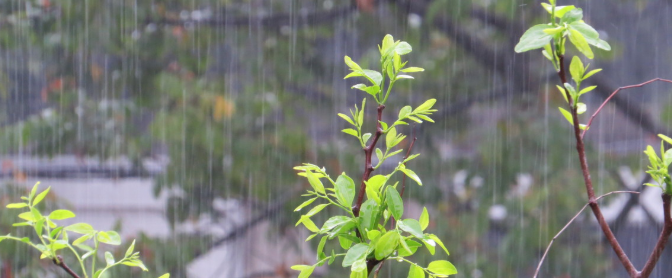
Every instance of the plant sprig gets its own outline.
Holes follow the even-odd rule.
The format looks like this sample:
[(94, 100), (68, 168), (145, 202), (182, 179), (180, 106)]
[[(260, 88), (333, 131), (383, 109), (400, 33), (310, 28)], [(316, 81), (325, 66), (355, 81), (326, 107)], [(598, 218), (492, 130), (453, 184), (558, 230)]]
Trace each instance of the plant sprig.
[[(50, 191), (50, 187), (38, 194), (37, 190), (40, 183), (38, 181), (30, 191), (29, 195), (20, 197), (24, 202), (7, 204), (6, 208), (13, 209), (28, 209), (17, 216), (24, 221), (12, 224), (16, 227), (28, 226), (33, 228), (39, 240), (38, 243), (31, 242), (29, 237), (18, 238), (9, 234), (0, 237), (0, 242), (4, 240), (12, 240), (25, 243), (41, 253), (40, 259), (49, 259), (61, 267), (73, 277), (77, 278), (81, 277), (70, 269), (62, 260), (61, 254), (62, 250), (69, 250), (78, 261), (84, 277), (100, 278), (109, 269), (120, 264), (140, 268), (144, 271), (148, 271), (139, 257), (139, 252), (134, 252), (135, 240), (129, 246), (123, 258), (116, 260), (110, 251), (104, 252), (105, 267), (96, 270), (96, 262), (98, 258), (99, 243), (116, 246), (121, 244), (120, 235), (114, 231), (97, 231), (88, 223), (78, 223), (67, 226), (59, 226), (56, 221), (74, 218), (75, 214), (69, 210), (62, 209), (54, 210), (45, 217), (36, 206), (41, 203)], [(69, 232), (80, 234), (78, 238), (70, 243)], [(90, 257), (91, 263), (90, 271), (88, 271), (85, 262)], [(169, 278), (170, 274), (167, 273), (158, 278)], [(93, 241), (93, 247), (86, 244), (89, 240)], [(80, 255), (77, 249), (85, 253)]]
[[(352, 72), (344, 78), (364, 77), (371, 85), (359, 84), (352, 86), (371, 95), (378, 104), (378, 117), (375, 133), (362, 133), (366, 103), (366, 98), (362, 100), (361, 109), (355, 106), (354, 111), (350, 109), (350, 116), (341, 113), (337, 115), (355, 128), (343, 129), (344, 133), (357, 137), (360, 145), (365, 151), (365, 170), (358, 197), (354, 180), (345, 173), (340, 174), (335, 181), (327, 174), (326, 169), (313, 164), (306, 163), (293, 169), (299, 171), (298, 175), (306, 178), (312, 189), (303, 195), (310, 198), (298, 206), (294, 211), (300, 211), (319, 200), (323, 202), (314, 206), (300, 218), (296, 225), (302, 224), (312, 233), (305, 241), (321, 236), (317, 249), (317, 262), (312, 265), (296, 265), (291, 268), (300, 271), (299, 278), (308, 278), (316, 267), (325, 263), (332, 264), (336, 257), (343, 257), (342, 266), (350, 268), (351, 277), (368, 277), (373, 267), (386, 260), (393, 259), (410, 263), (409, 277), (413, 278), (426, 277), (446, 277), (457, 273), (456, 269), (450, 262), (443, 260), (432, 261), (427, 267), (423, 267), (406, 259), (423, 246), (434, 256), (437, 244), (448, 255), (448, 251), (444, 244), (436, 235), (425, 232), (429, 222), (429, 214), (425, 207), (419, 219), (407, 218), (403, 220), (404, 207), (401, 195), (397, 189), (398, 182), (393, 181), (398, 171), (422, 185), (422, 181), (414, 171), (406, 167), (406, 163), (416, 158), (419, 154), (412, 155), (400, 160), (395, 168), (388, 174), (370, 176), (371, 172), (379, 168), (385, 160), (392, 158), (404, 149), (393, 149), (407, 137), (397, 131), (397, 126), (408, 125), (408, 120), (420, 123), (424, 121), (435, 122), (428, 116), (438, 110), (432, 109), (437, 100), (431, 99), (414, 108), (407, 106), (401, 108), (395, 121), (391, 125), (382, 121), (382, 111), (396, 81), (413, 78), (403, 73), (419, 72), (424, 70), (416, 67), (405, 68), (406, 62), (401, 62), (401, 56), (410, 53), (412, 49), (408, 42), (396, 41), (388, 34), (379, 47), (381, 55), (381, 71), (364, 69), (346, 55), (345, 62)], [(319, 227), (310, 218), (325, 210), (330, 205), (344, 211), (345, 215), (336, 215), (329, 218)], [(332, 249), (330, 254), (325, 250), (328, 240), (337, 240), (345, 253)], [(385, 151), (375, 146), (381, 136), (385, 135)], [(371, 164), (371, 157), (374, 150), (378, 160), (375, 166)], [(391, 227), (387, 228), (390, 219), (397, 219)], [(363, 196), (368, 197), (363, 202)]]

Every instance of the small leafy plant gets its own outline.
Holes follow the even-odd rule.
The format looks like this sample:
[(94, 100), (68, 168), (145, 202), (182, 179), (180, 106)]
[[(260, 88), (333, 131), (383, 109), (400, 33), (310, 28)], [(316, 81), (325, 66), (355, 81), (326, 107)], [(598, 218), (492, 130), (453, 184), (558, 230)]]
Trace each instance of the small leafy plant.
[[(625, 253), (605, 219), (597, 202), (600, 198), (615, 193), (639, 193), (628, 191), (609, 192), (596, 198), (587, 162), (583, 138), (588, 130), (593, 120), (610, 99), (621, 90), (644, 86), (655, 81), (672, 83), (672, 80), (657, 78), (640, 84), (621, 87), (614, 91), (594, 113), (585, 124), (579, 124), (579, 116), (588, 110), (586, 105), (580, 102), (580, 97), (584, 94), (594, 90), (597, 86), (581, 87), (582, 82), (602, 70), (598, 69), (588, 71), (589, 64), (585, 66), (578, 56), (573, 57), (569, 66), (569, 72), (574, 82), (574, 86), (568, 81), (565, 66), (565, 57), (567, 40), (581, 53), (588, 59), (594, 59), (594, 54), (591, 47), (609, 51), (612, 47), (605, 41), (600, 39), (597, 31), (583, 21), (583, 10), (572, 5), (564, 6), (557, 6), (555, 0), (549, 0), (549, 3), (542, 3), (543, 8), (549, 13), (549, 23), (532, 26), (522, 36), (519, 43), (514, 47), (517, 53), (543, 48), (542, 55), (550, 60), (558, 75), (562, 85), (557, 86), (568, 105), (567, 109), (559, 107), (560, 112), (573, 126), (579, 160), (589, 201), (588, 203), (604, 234), (622, 264), (630, 276), (634, 278), (645, 278), (650, 276), (661, 255), (672, 232), (672, 219), (670, 213), (672, 194), (672, 182), (668, 170), (669, 166), (672, 162), (672, 151), (664, 149), (662, 141), (660, 158), (651, 146), (647, 147), (645, 153), (649, 158), (651, 164), (648, 172), (657, 184), (646, 184), (662, 188), (662, 195), (664, 215), (664, 225), (657, 242), (642, 270), (637, 270)], [(534, 277), (536, 277), (552, 243), (578, 215), (578, 213), (552, 240), (539, 263)], [(662, 134), (658, 136), (672, 145), (672, 139)]]
[[(394, 41), (392, 35), (387, 35), (379, 46), (381, 72), (364, 68), (345, 55), (345, 62), (352, 72), (344, 78), (363, 77), (371, 84), (358, 84), (352, 87), (370, 94), (378, 105), (377, 110), (376, 129), (374, 133), (363, 133), (366, 98), (362, 102), (361, 107), (350, 111), (351, 116), (341, 114), (337, 115), (354, 127), (342, 130), (346, 134), (354, 136), (364, 151), (365, 160), (363, 177), (357, 195), (355, 181), (343, 172), (334, 181), (323, 167), (306, 163), (295, 168), (300, 176), (306, 177), (312, 188), (304, 196), (311, 197), (294, 210), (298, 211), (318, 200), (323, 202), (311, 208), (295, 225), (302, 224), (313, 233), (306, 240), (321, 236), (317, 249), (317, 262), (313, 265), (294, 265), (293, 269), (300, 271), (299, 278), (308, 278), (317, 266), (333, 263), (337, 257), (343, 257), (342, 266), (350, 268), (351, 278), (367, 278), (378, 265), (375, 277), (385, 261), (390, 260), (404, 261), (410, 264), (409, 278), (444, 277), (458, 273), (456, 269), (448, 260), (437, 260), (424, 267), (407, 259), (424, 245), (433, 256), (437, 245), (448, 254), (448, 250), (436, 235), (424, 232), (430, 222), (428, 212), (425, 207), (419, 219), (405, 218), (402, 198), (405, 188), (406, 175), (421, 186), (423, 182), (414, 171), (406, 167), (406, 163), (416, 158), (419, 154), (409, 155), (415, 139), (411, 143), (405, 157), (397, 160), (398, 164), (390, 173), (371, 176), (372, 172), (380, 168), (386, 160), (391, 159), (404, 150), (395, 147), (407, 137), (397, 131), (397, 127), (412, 121), (418, 123), (425, 121), (434, 122), (429, 116), (438, 110), (432, 109), (436, 99), (428, 100), (414, 109), (410, 106), (402, 107), (396, 119), (389, 124), (383, 121), (383, 109), (396, 81), (414, 78), (405, 73), (425, 71), (417, 67), (405, 67), (407, 62), (402, 62), (401, 56), (411, 52), (413, 48), (405, 41)], [(310, 218), (330, 206), (338, 208), (346, 214), (332, 216), (319, 228)], [(326, 251), (325, 247), (328, 240), (338, 240), (344, 252), (334, 250)], [(376, 145), (385, 134), (385, 151)], [(372, 165), (372, 157), (375, 152), (377, 163)], [(402, 185), (397, 181), (399, 177), (401, 173)]]
[[(141, 268), (144, 272), (148, 270), (139, 257), (139, 252), (134, 252), (135, 239), (125, 253), (124, 257), (118, 260), (108, 251), (104, 252), (104, 259), (106, 264), (104, 267), (96, 268), (101, 243), (116, 246), (121, 244), (121, 239), (118, 233), (114, 231), (97, 231), (88, 223), (78, 223), (67, 226), (59, 226), (55, 221), (63, 220), (75, 217), (74, 212), (63, 209), (57, 209), (44, 216), (37, 207), (50, 191), (50, 187), (38, 194), (38, 181), (27, 196), (20, 197), (25, 202), (8, 204), (5, 208), (12, 209), (28, 209), (17, 216), (24, 221), (15, 223), (14, 227), (31, 226), (37, 235), (37, 242), (32, 242), (29, 237), (15, 237), (10, 234), (0, 237), (0, 242), (4, 240), (12, 240), (24, 243), (34, 248), (41, 253), (40, 259), (48, 259), (61, 268), (74, 278), (87, 277), (95, 278), (106, 277), (105, 272), (116, 265), (124, 265)], [(63, 250), (68, 250), (72, 253), (79, 263), (80, 270), (83, 276), (78, 274), (66, 264), (61, 255)], [(68, 232), (81, 235), (71, 243)], [(167, 273), (158, 278), (167, 278), (171, 275)], [(87, 259), (90, 259), (90, 267), (87, 268)]]

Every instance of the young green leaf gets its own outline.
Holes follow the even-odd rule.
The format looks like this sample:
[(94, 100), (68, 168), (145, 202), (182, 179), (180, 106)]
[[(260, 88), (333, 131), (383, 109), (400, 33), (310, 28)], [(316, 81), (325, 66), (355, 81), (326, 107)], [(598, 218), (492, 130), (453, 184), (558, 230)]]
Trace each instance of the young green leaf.
[(338, 116), (342, 118), (352, 125), (355, 125), (356, 126), (352, 119), (348, 116), (344, 114), (340, 113), (338, 113)]
[(396, 144), (397, 132), (395, 127), (393, 127), (387, 132), (386, 137), (386, 146), (388, 150), (389, 150), (395, 146)]
[(315, 191), (322, 194), (325, 194), (325, 190), (323, 185), (319, 178), (318, 178), (310, 171), (306, 171), (307, 178), (310, 184)]
[(33, 206), (35, 206), (41, 202), (46, 196), (50, 190), (50, 187), (49, 187), (42, 192), (36, 196), (32, 203)]
[(532, 27), (527, 30), (520, 39), (519, 43), (515, 47), (515, 52), (519, 53), (524, 52), (535, 49), (542, 48), (551, 41), (552, 37), (553, 36), (543, 31), (549, 29), (550, 25), (544, 24), (540, 24)]
[(375, 200), (369, 199), (363, 203), (360, 211), (360, 215), (359, 219), (361, 228), (365, 230), (372, 230), (378, 222), (378, 216), (380, 211), (378, 205)]
[(412, 264), (409, 270), (408, 278), (425, 278), (425, 274), (424, 270), (420, 267), (416, 265)]
[(315, 197), (313, 198), (308, 200), (299, 205), (294, 211), (299, 211), (303, 208), (309, 205), (317, 199), (319, 197)]
[(610, 45), (606, 41), (599, 39), (599, 34), (594, 28), (582, 21), (577, 21), (569, 24), (569, 28), (578, 32), (583, 35), (588, 44), (592, 45), (603, 50), (610, 51), (611, 49)]
[(344, 59), (345, 63), (354, 71), (361, 71), (362, 69), (361, 67), (348, 56), (345, 56)]
[(171, 274), (168, 273), (164, 274), (158, 278), (168, 278), (171, 276), (169, 275)]
[(573, 125), (573, 119), (572, 114), (568, 111), (560, 107), (559, 108), (559, 109), (562, 114), (567, 120), (569, 123)]
[(352, 206), (352, 202), (355, 196), (356, 187), (353, 180), (344, 173), (342, 173), (337, 179), (335, 183), (335, 187), (337, 198), (342, 205), (346, 207)]
[(351, 266), (354, 262), (366, 257), (368, 253), (369, 245), (364, 243), (358, 243), (350, 248), (343, 259), (342, 266), (345, 267)]
[(392, 187), (387, 187), (386, 192), (386, 200), (388, 208), (392, 214), (395, 218), (396, 219), (400, 220), (403, 214), (404, 210), (403, 201), (397, 190)]
[(19, 208), (23, 208), (28, 206), (28, 204), (24, 203), (11, 203), (6, 206), (6, 208), (14, 209)]
[(75, 215), (72, 211), (60, 209), (51, 212), (48, 217), (53, 220), (61, 220), (75, 217)]
[(413, 219), (406, 219), (402, 221), (398, 221), (399, 228), (404, 231), (405, 231), (418, 238), (423, 238), (424, 236), (421, 225), (420, 224), (417, 220)]
[(443, 243), (436, 235), (432, 234), (426, 234), (426, 237), (432, 240), (440, 246), (444, 250), (447, 255), (450, 255), (449, 251), (447, 249)]
[(422, 186), (423, 185), (420, 179), (417, 174), (413, 171), (409, 169), (405, 168), (407, 169), (402, 169), (400, 170), (410, 178), (417, 182), (418, 184), (418, 185)]
[(669, 144), (672, 144), (672, 138), (671, 138), (667, 136), (662, 134), (658, 134), (659, 137), (663, 140)]
[(583, 79), (584, 71), (585, 69), (581, 60), (578, 56), (574, 56), (572, 59), (570, 66), (570, 73), (573, 79), (577, 84), (581, 82)]
[(104, 255), (105, 259), (106, 262), (108, 267), (113, 265), (115, 262), (114, 256), (108, 251), (106, 251)]
[(381, 260), (385, 258), (393, 252), (397, 247), (399, 243), (400, 235), (396, 230), (392, 230), (380, 237), (376, 243), (375, 250), (374, 254), (376, 259)]
[(429, 223), (429, 216), (426, 207), (423, 207), (423, 210), (419, 219), (419, 223), (421, 227), (421, 230), (424, 231), (427, 227)]
[(588, 87), (587, 87), (583, 89), (579, 92), (579, 95), (582, 95), (591, 91), (595, 89), (598, 86), (590, 86)]
[(583, 34), (578, 31), (574, 29), (570, 29), (570, 32), (569, 37), (570, 41), (580, 52), (584, 54), (587, 58), (592, 59), (594, 58), (594, 55), (586, 39), (583, 35)]
[[(555, 9), (555, 17), (560, 18), (561, 18), (565, 15), (564, 14), (571, 10), (575, 9), (575, 7), (574, 5), (571, 5), (567, 6), (556, 6)], [(541, 4), (545, 10), (547, 10), (550, 15), (552, 12), (552, 5), (545, 3), (541, 3)]]
[(458, 273), (454, 265), (451, 263), (447, 261), (443, 260), (438, 260), (430, 263), (427, 268), (430, 271), (436, 274), (445, 275), (453, 275)]
[(330, 204), (321, 204), (312, 208), (305, 216), (310, 217), (311, 217), (318, 213)]
[(583, 16), (583, 13), (581, 8), (576, 8), (568, 11), (563, 15), (561, 19), (561, 23), (564, 23), (569, 24), (581, 20)]
[(410, 73), (415, 72), (423, 72), (424, 70), (423, 68), (417, 67), (409, 67), (407, 68), (401, 69), (402, 72)]

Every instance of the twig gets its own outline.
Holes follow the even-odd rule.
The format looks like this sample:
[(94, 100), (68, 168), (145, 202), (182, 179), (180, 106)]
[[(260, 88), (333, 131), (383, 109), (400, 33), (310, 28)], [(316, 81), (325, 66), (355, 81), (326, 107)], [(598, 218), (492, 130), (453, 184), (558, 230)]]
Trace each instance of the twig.
[[(596, 200), (591, 178), (587, 162), (584, 143), (581, 134), (578, 118), (578, 106), (575, 106), (573, 98), (569, 94), (569, 90), (564, 88), (571, 109), (571, 113), (573, 120), (573, 125), (577, 151), (587, 193), (589, 201), (589, 205), (603, 232), (606, 238), (609, 243), (624, 267), (631, 277), (637, 277), (638, 272), (620, 245), (613, 232), (606, 221)], [(564, 55), (558, 55), (559, 65), (558, 75), (563, 85), (567, 83), (566, 74), (564, 67)]]
[[(533, 277), (536, 278), (545, 259), (553, 243), (573, 222), (586, 208), (591, 202), (587, 202), (575, 216), (571, 218), (567, 224), (552, 238), (543, 255), (536, 269), (535, 273)], [(621, 193), (639, 194), (639, 192), (633, 191), (613, 191), (602, 195), (596, 198), (596, 201), (604, 197), (612, 194)]]
[(660, 78), (656, 78), (651, 80), (644, 82), (640, 84), (625, 86), (617, 88), (612, 94), (607, 97), (604, 101), (598, 108), (591, 116), (588, 121), (586, 127), (582, 133), (581, 136), (582, 140), (591, 125), (593, 120), (597, 115), (603, 108), (619, 91), (632, 88), (641, 87), (654, 82), (659, 81), (663, 82), (672, 83), (672, 80), (664, 79)]
[[(365, 194), (366, 186), (366, 182), (369, 178), (371, 173), (375, 169), (371, 162), (373, 153), (378, 140), (383, 132), (382, 127), (380, 123), (382, 120), (382, 113), (385, 107), (385, 105), (380, 104), (377, 109), (377, 120), (376, 131), (374, 135), (373, 140), (370, 144), (363, 149), (365, 154), (365, 168), (356, 203), (353, 208), (353, 213), (357, 218), (359, 215), (360, 209), (363, 202), (363, 198)], [(364, 113), (363, 111), (360, 113)]]
[(378, 266), (375, 272), (374, 277), (375, 278), (377, 278), (380, 270), (381, 270), (383, 265), (385, 262), (386, 261), (382, 261)]
[(664, 225), (663, 229), (653, 250), (650, 256), (642, 270), (637, 277), (648, 277), (653, 270), (664, 250), (671, 234), (672, 234), (672, 219), (670, 215), (671, 200), (672, 196), (663, 193), (662, 198), (663, 202), (664, 218)]
[(64, 270), (71, 276), (74, 278), (79, 278), (81, 277), (77, 274), (71, 269), (66, 264), (61, 256), (57, 256), (57, 257), (53, 259), (54, 264), (55, 264), (60, 267)]

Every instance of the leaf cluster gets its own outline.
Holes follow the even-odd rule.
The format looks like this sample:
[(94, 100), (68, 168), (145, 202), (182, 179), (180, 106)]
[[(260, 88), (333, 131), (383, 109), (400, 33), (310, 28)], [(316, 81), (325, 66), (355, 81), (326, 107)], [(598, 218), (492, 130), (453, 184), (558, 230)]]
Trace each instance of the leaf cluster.
[[(593, 59), (594, 55), (591, 46), (607, 51), (612, 49), (606, 41), (600, 39), (598, 33), (594, 28), (583, 21), (583, 10), (572, 5), (564, 6), (557, 6), (555, 0), (551, 0), (547, 3), (541, 3), (542, 7), (550, 14), (549, 23), (532, 26), (524, 33), (515, 47), (515, 51), (519, 53), (542, 48), (542, 55), (550, 61), (558, 72), (564, 72), (562, 61), (566, 50), (565, 43), (568, 39), (575, 48), (589, 59)], [(581, 89), (581, 82), (602, 70), (598, 68), (588, 72), (589, 64), (584, 67), (583, 63), (579, 57), (573, 56), (569, 69), (576, 86), (567, 83), (557, 86), (564, 99), (569, 103), (571, 109), (575, 111), (577, 116), (588, 110), (584, 103), (579, 102), (579, 96), (594, 90), (597, 86), (591, 86)], [(559, 106), (560, 113), (573, 125), (573, 113)], [(580, 129), (586, 129), (587, 125), (579, 124)]]
[(672, 149), (665, 150), (664, 145), (665, 142), (672, 145), (672, 138), (669, 137), (662, 134), (657, 135), (662, 139), (660, 150), (660, 156), (658, 156), (653, 147), (649, 145), (644, 152), (648, 156), (650, 164), (647, 173), (651, 175), (652, 178), (657, 184), (647, 183), (645, 185), (657, 187), (662, 189), (664, 193), (669, 195), (672, 194), (672, 179), (669, 173), (669, 167), (672, 162)]
[[(105, 272), (114, 266), (122, 264), (133, 267), (138, 267), (147, 272), (147, 269), (139, 257), (139, 252), (134, 252), (135, 241), (133, 241), (121, 259), (115, 259), (113, 254), (108, 251), (104, 252), (105, 267), (96, 270), (96, 264), (100, 243), (115, 246), (121, 245), (120, 235), (115, 231), (97, 231), (88, 223), (78, 223), (67, 226), (59, 226), (55, 221), (74, 218), (75, 214), (71, 210), (59, 209), (55, 210), (44, 216), (36, 206), (41, 203), (50, 191), (50, 187), (37, 194), (39, 182), (34, 185), (28, 196), (21, 197), (24, 202), (7, 204), (7, 209), (28, 209), (17, 216), (23, 221), (12, 224), (16, 227), (28, 226), (33, 228), (39, 239), (37, 243), (32, 242), (28, 237), (19, 238), (8, 234), (0, 237), (0, 242), (4, 240), (12, 240), (25, 243), (41, 252), (40, 259), (48, 259), (60, 264), (60, 253), (64, 250), (69, 250), (77, 258), (84, 276), (96, 278), (102, 277)], [(69, 232), (81, 235), (71, 242)], [(89, 273), (85, 262), (87, 258), (92, 258)], [(167, 278), (171, 275), (166, 273), (159, 278)]]
[[(299, 278), (309, 277), (317, 266), (333, 263), (337, 257), (343, 257), (342, 266), (351, 269), (351, 277), (369, 277), (367, 262), (374, 261), (395, 260), (408, 262), (411, 266), (409, 270), (409, 277), (446, 277), (457, 273), (456, 268), (448, 261), (438, 260), (432, 262), (425, 268), (407, 259), (423, 246), (434, 256), (437, 244), (449, 255), (444, 243), (435, 235), (425, 231), (429, 223), (429, 214), (425, 207), (419, 219), (407, 218), (403, 220), (404, 208), (403, 200), (398, 190), (398, 182), (392, 181), (395, 173), (400, 172), (422, 185), (422, 181), (414, 171), (406, 167), (406, 163), (416, 158), (420, 154), (415, 154), (401, 160), (391, 173), (384, 175), (375, 175), (363, 181), (367, 200), (360, 204), (354, 204), (356, 193), (356, 183), (345, 173), (340, 174), (335, 180), (330, 177), (325, 169), (309, 163), (294, 167), (298, 174), (306, 178), (312, 189), (303, 195), (310, 198), (298, 206), (294, 211), (300, 211), (319, 200), (321, 204), (315, 205), (306, 213), (302, 215), (296, 225), (302, 224), (313, 233), (305, 241), (321, 236), (317, 249), (317, 262), (312, 265), (296, 265), (291, 268), (300, 271)], [(401, 63), (400, 56), (409, 53), (412, 48), (407, 43), (393, 40), (391, 35), (387, 35), (379, 49), (381, 53), (381, 68), (384, 75), (372, 70), (363, 69), (346, 55), (345, 61), (352, 71), (347, 77), (358, 76), (365, 78), (373, 84), (369, 86), (361, 84), (352, 87), (370, 93), (382, 107), (395, 81), (404, 78), (399, 72), (422, 71), (417, 68), (403, 68), (406, 63)], [(428, 116), (437, 110), (431, 108), (437, 100), (430, 99), (414, 109), (410, 106), (402, 107), (395, 122), (389, 125), (381, 120), (377, 122), (378, 132), (376, 136), (385, 135), (386, 148), (384, 152), (379, 148), (374, 149), (379, 161), (375, 167), (371, 166), (375, 170), (386, 160), (399, 153), (403, 149), (393, 149), (407, 137), (397, 131), (396, 126), (408, 124), (408, 120), (420, 123), (424, 120), (434, 122)], [(360, 109), (356, 106), (350, 111), (351, 117), (344, 114), (337, 114), (355, 128), (343, 129), (344, 133), (357, 137), (362, 148), (371, 151), (376, 141), (367, 146), (371, 133), (362, 133), (366, 103), (364, 98)], [(320, 227), (310, 219), (330, 206), (336, 207), (346, 214), (329, 217)], [(340, 247), (345, 251), (324, 250), (328, 240), (338, 240)], [(391, 79), (387, 93), (383, 94), (382, 88), (385, 76)], [(353, 205), (360, 208), (357, 214), (353, 209)], [(388, 222), (395, 222), (392, 226), (388, 228)]]

